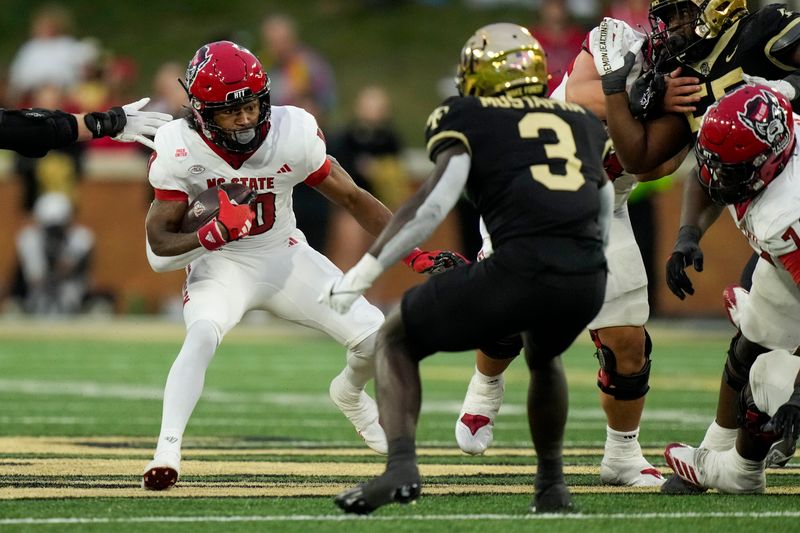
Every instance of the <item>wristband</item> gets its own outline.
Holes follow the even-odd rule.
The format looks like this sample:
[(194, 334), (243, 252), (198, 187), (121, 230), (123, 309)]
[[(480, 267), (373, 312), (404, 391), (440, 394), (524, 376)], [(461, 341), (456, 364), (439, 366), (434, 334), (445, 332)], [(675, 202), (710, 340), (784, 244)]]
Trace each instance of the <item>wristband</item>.
[(113, 137), (122, 132), (127, 122), (127, 118), (124, 111), (121, 107), (112, 107), (106, 112), (97, 112), (87, 113), (84, 117), (84, 123), (91, 132), (94, 139), (107, 136)]
[(209, 251), (213, 251), (222, 247), (226, 242), (221, 233), (216, 217), (197, 230), (197, 234), (200, 244)]

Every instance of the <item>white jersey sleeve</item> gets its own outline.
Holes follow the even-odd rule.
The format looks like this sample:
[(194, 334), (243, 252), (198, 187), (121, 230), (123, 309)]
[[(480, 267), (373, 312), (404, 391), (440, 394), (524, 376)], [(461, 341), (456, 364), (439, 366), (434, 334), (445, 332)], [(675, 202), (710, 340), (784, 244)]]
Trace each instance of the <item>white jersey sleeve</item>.
[(175, 164), (176, 160), (186, 157), (187, 150), (185, 147), (186, 143), (182, 140), (182, 131), (185, 126), (185, 120), (177, 119), (159, 128), (154, 139), (155, 149), (149, 163), (148, 176), (149, 182), (156, 191), (158, 197), (159, 191), (163, 191), (187, 194), (188, 200), (188, 192), (186, 188), (186, 180), (182, 179), (180, 167)]
[(305, 183), (310, 186), (314, 186), (318, 184), (327, 177), (330, 168), (330, 164), (327, 158), (327, 151), (325, 139), (314, 117), (309, 113), (296, 107), (303, 131), (303, 139), (306, 141), (303, 162), (305, 166)]

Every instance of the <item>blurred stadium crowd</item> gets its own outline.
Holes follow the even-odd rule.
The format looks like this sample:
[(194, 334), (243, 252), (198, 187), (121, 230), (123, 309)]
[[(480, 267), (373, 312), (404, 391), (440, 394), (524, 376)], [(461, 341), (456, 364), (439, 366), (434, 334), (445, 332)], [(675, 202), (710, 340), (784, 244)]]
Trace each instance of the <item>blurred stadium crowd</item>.
[[(107, 239), (94, 237), (98, 228), (79, 223), (85, 210), (81, 187), (94, 176), (95, 182), (128, 183), (117, 195), (140, 190), (139, 218), (152, 197), (145, 174), (148, 148), (104, 138), (52, 151), (43, 159), (32, 159), (5, 152), (0, 153), (0, 182), (13, 191), (12, 206), (21, 216), (14, 217), (13, 253), (0, 268), (0, 301), (5, 312), (57, 314), (92, 311), (101, 312), (157, 311), (170, 306), (172, 295), (160, 302), (136, 303), (135, 295), (120, 295), (114, 283), (103, 282), (120, 274), (106, 272), (98, 277), (93, 256), (102, 254)], [(316, 116), (326, 135), (330, 154), (337, 158), (359, 184), (394, 209), (413, 191), (417, 180), (429, 169), (421, 148), (407, 145), (421, 143), (421, 136), (412, 143), (405, 142), (394, 121), (391, 91), (377, 82), (360, 86), (356, 94), (338, 97), (336, 74), (325, 52), (306, 45), (293, 17), (269, 12), (253, 22), (254, 42), (247, 43), (262, 61), (270, 77), (272, 104), (301, 106)], [(142, 80), (138, 63), (126, 50), (108, 49), (109, 35), (84, 35), (68, 3), (46, 3), (31, 10), (28, 40), (19, 43), (5, 71), (0, 73), (0, 108), (42, 107), (76, 113), (118, 105), (139, 99), (142, 86), (148, 86), (151, 100), (146, 109), (182, 116), (188, 99), (176, 79), (184, 77), (185, 65), (171, 60), (161, 63), (150, 80)], [(530, 14), (527, 24), (547, 52), (552, 91), (579, 50), (587, 30), (605, 14), (647, 29), (649, 0), (462, 0), (465, 11), (514, 5)], [(331, 209), (329, 202), (308, 187), (295, 188), (295, 210), (300, 228), (305, 232), (310, 243), (344, 269), (352, 266), (369, 245), (370, 238), (350, 217)], [(657, 189), (642, 187), (630, 208), (653, 286), (654, 224), (652, 195)], [(476, 212), (463, 200), (457, 208), (454, 248), (473, 258), (480, 247)], [(360, 8), (380, 10), (406, 3), (396, 0), (359, 0)], [(451, 72), (442, 72), (438, 90), (439, 98), (454, 93)], [(142, 256), (139, 268), (146, 269), (140, 230), (129, 246)], [(416, 0), (420, 4), (435, 6), (457, 3), (453, 0)], [(112, 257), (100, 267), (108, 271), (117, 268)], [(353, 102), (345, 112), (340, 108), (343, 101)], [(341, 2), (329, 1), (332, 11)]]

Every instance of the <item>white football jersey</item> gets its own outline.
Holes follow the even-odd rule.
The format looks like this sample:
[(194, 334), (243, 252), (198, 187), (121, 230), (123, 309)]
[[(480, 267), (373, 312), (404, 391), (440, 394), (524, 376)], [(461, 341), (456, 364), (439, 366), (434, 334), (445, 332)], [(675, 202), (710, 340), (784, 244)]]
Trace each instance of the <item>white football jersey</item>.
[(256, 218), (249, 236), (225, 245), (225, 251), (262, 249), (284, 246), (296, 228), (296, 219), (293, 211), (292, 192), (295, 185), (304, 181), (310, 185), (316, 185), (328, 175), (330, 164), (327, 159), (325, 142), (313, 116), (300, 108), (289, 106), (272, 106), (269, 130), (263, 144), (236, 170), (212, 149), (201, 136), (183, 119), (175, 120), (158, 129), (155, 139), (156, 151), (149, 168), (149, 180), (157, 195), (179, 199), (185, 198), (189, 203), (202, 192), (221, 183), (241, 183), (257, 191)]
[[(759, 254), (763, 252), (769, 255), (776, 266), (781, 265), (779, 257), (797, 250), (800, 245), (800, 146), (796, 143), (791, 157), (784, 170), (759, 194), (748, 205), (742, 204), (738, 207), (734, 205), (727, 206), (737, 226), (747, 238), (752, 248)], [(794, 115), (796, 131), (800, 129), (800, 116)]]
[[(614, 180), (615, 199), (614, 206), (615, 210), (620, 208), (626, 201), (637, 184), (636, 177), (624, 171), (619, 177)], [(640, 52), (636, 56), (634, 65), (626, 80), (626, 89), (629, 91), (632, 85), (642, 72), (644, 61), (644, 55)], [(564, 74), (561, 82), (553, 91), (549, 97), (561, 101), (566, 101), (566, 87), (572, 68), (571, 64)], [(592, 37), (600, 30), (596, 27), (589, 32), (583, 44), (584, 48), (593, 56), (600, 53), (597, 47), (598, 40)]]

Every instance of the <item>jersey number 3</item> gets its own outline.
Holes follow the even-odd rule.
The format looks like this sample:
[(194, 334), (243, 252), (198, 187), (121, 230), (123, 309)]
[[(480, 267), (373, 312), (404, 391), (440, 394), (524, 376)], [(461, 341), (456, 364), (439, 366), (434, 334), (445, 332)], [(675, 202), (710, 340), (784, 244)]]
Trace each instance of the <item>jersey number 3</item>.
[(566, 174), (561, 175), (553, 174), (550, 162), (529, 166), (533, 179), (551, 190), (566, 191), (576, 191), (585, 183), (585, 179), (581, 171), (582, 163), (577, 156), (577, 150), (570, 126), (566, 121), (554, 114), (533, 112), (525, 115), (518, 125), (521, 138), (532, 139), (539, 138), (541, 129), (549, 129), (555, 132), (558, 142), (553, 144), (545, 144), (544, 147), (548, 160), (560, 159), (565, 161)]

